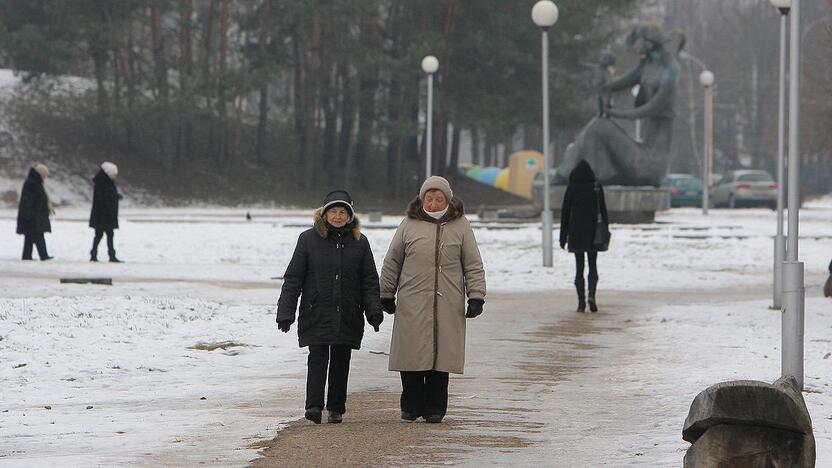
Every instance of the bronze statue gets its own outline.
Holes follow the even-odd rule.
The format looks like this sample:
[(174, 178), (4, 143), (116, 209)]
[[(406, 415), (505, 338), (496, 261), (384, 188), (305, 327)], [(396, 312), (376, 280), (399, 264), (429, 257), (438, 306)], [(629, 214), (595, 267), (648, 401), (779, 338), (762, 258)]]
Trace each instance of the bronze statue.
[[(659, 186), (669, 167), (672, 132), (674, 115), (673, 106), (679, 74), (678, 54), (684, 45), (684, 37), (679, 33), (676, 42), (654, 25), (638, 25), (633, 28), (626, 40), (628, 49), (642, 56), (638, 65), (624, 75), (602, 84), (597, 89), (602, 108), (598, 116), (594, 117), (567, 148), (564, 161), (557, 169), (556, 182), (565, 184), (571, 171), (580, 160), (586, 159), (593, 168), (599, 181), (603, 184), (632, 186), (643, 185)], [(609, 99), (604, 97), (610, 93), (625, 90), (629, 91), (634, 85), (640, 85), (634, 109), (623, 109), (611, 107)], [(619, 125), (611, 118), (642, 119), (643, 142), (637, 142)]]

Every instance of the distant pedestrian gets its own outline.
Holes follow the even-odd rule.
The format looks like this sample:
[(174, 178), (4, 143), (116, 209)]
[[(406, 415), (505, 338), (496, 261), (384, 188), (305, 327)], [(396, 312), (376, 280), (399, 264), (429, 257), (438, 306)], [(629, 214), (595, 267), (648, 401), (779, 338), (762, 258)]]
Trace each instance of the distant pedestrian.
[[(363, 312), (368, 323), (378, 332), (383, 319), (379, 301), (379, 279), (368, 239), (360, 232), (361, 224), (354, 214), (352, 199), (346, 191), (338, 190), (326, 195), (322, 207), (314, 211), (314, 227), (301, 233), (291, 260), (284, 275), (284, 282), (278, 303), (277, 321), (280, 331), (288, 332), (298, 310), (299, 347), (309, 347), (305, 414), (305, 418), (319, 425), (324, 407), (324, 390), (328, 380), (326, 405), (329, 423), (340, 423), (346, 410), (347, 386), (351, 350), (360, 348), (364, 330)], [(300, 295), (300, 308), (296, 307)]]
[(830, 275), (825, 284), (823, 289), (824, 293), (824, 297), (832, 297), (832, 262), (831, 260), (829, 267), (829, 275)]
[(95, 230), (90, 258), (90, 262), (98, 262), (97, 253), (99, 244), (105, 233), (107, 237), (108, 254), (110, 262), (118, 263), (122, 262), (116, 256), (114, 245), (114, 230), (119, 228), (118, 218), (119, 200), (123, 197), (119, 194), (114, 182), (118, 175), (118, 167), (110, 162), (105, 162), (100, 165), (100, 170), (93, 179), (94, 185), (94, 191), (89, 226)]
[(48, 254), (44, 234), (51, 231), (50, 215), (53, 211), (51, 202), (44, 187), (44, 182), (50, 172), (45, 164), (38, 164), (29, 170), (28, 176), (23, 185), (19, 204), (16, 233), (24, 235), (23, 260), (32, 260), (33, 244), (37, 249), (41, 261), (52, 259)]
[[(575, 254), (576, 268), (575, 285), (578, 297), (577, 312), (584, 312), (588, 301), (591, 312), (597, 312), (596, 293), (598, 280), (597, 253), (606, 250), (609, 239), (609, 222), (603, 190), (588, 162), (582, 159), (571, 172), (562, 205), (560, 231), (560, 245), (563, 250), (568, 243), (568, 251)], [(584, 256), (586, 256), (589, 268), (587, 277), (589, 286), (588, 297), (585, 297), (584, 266)]]
[[(402, 383), (401, 418), (411, 421), (421, 417), (430, 423), (440, 423), (447, 412), (449, 373), (462, 374), (464, 369), (466, 328), (466, 318), (474, 318), (482, 313), (486, 291), (485, 270), (469, 220), (465, 219), (463, 201), (454, 197), (448, 181), (441, 177), (431, 176), (423, 183), (418, 196), (408, 206), (406, 217), (398, 227), (385, 258), (381, 276), (382, 308), (388, 313), (395, 314), (388, 370), (400, 372)], [(465, 303), (466, 294), (468, 299), (466, 312)]]

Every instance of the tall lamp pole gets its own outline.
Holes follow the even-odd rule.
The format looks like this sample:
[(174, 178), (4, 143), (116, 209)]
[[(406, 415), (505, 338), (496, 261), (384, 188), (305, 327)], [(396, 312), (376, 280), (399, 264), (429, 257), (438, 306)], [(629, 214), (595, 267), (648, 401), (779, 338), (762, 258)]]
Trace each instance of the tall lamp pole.
[(427, 75), (428, 80), (427, 85), (427, 106), (426, 129), (426, 173), (425, 178), (432, 176), (432, 136), (433, 92), (433, 77), (438, 69), (439, 65), (438, 59), (432, 55), (428, 55), (423, 58), (421, 64), (422, 69)]
[(704, 88), (704, 97), (705, 101), (703, 114), (704, 118), (703, 132), (704, 136), (703, 153), (703, 189), (702, 212), (706, 215), (708, 214), (711, 179), (711, 170), (713, 153), (713, 92), (712, 87), (714, 83), (715, 77), (713, 73), (707, 69), (702, 71), (699, 78), (701, 83)]
[(789, 96), (788, 161), (788, 222), (786, 260), (783, 265), (782, 324), (782, 375), (795, 376), (802, 390), (804, 382), (803, 356), (805, 291), (804, 286), (804, 264), (798, 261), (799, 211), (800, 199), (800, 150), (799, 127), (800, 93), (800, 0), (792, 0), (790, 13)]
[(532, 10), (532, 18), (535, 24), (542, 29), (542, 79), (543, 139), (542, 143), (544, 159), (543, 170), (543, 199), (542, 228), (543, 267), (551, 267), (553, 263), (553, 226), (550, 195), (550, 170), (551, 166), (549, 144), (549, 93), (548, 64), (548, 29), (557, 22), (559, 14), (557, 6), (551, 0), (541, 0), (536, 3)]
[(778, 186), (777, 199), (777, 227), (774, 245), (773, 285), (773, 299), (772, 308), (777, 309), (782, 309), (782, 297), (783, 285), (782, 272), (785, 253), (785, 240), (783, 231), (785, 187), (784, 178), (785, 103), (786, 61), (787, 35), (787, 19), (791, 5), (791, 0), (771, 0), (772, 5), (778, 8), (780, 13), (780, 43), (779, 76), (778, 128), (777, 169), (777, 182)]

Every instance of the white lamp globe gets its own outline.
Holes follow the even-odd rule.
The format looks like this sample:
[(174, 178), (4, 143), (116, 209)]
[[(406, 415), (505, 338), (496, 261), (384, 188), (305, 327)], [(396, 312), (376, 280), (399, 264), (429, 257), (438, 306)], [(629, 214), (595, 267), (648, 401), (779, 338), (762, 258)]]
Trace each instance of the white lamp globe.
[(428, 55), (423, 58), (421, 64), (422, 69), (425, 73), (429, 74), (433, 74), (437, 71), (439, 67), (439, 63), (437, 58), (432, 55)]
[(535, 4), (532, 10), (532, 19), (536, 25), (542, 28), (546, 28), (552, 26), (557, 22), (559, 14), (557, 6), (550, 0), (541, 0)]
[(715, 78), (714, 74), (708, 70), (704, 70), (699, 77), (700, 83), (705, 87), (709, 87), (713, 85)]
[(791, 8), (791, 0), (770, 0), (770, 3), (775, 7), (781, 9), (787, 9)]

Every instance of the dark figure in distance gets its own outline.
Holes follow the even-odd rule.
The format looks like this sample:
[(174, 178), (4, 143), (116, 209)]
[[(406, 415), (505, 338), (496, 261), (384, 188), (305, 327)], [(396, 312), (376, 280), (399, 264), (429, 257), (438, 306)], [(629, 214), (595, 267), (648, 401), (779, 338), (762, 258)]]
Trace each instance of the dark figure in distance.
[[(605, 225), (609, 224), (603, 189), (598, 182), (592, 169), (587, 161), (581, 160), (571, 172), (562, 205), (560, 230), (560, 245), (563, 250), (568, 243), (568, 251), (575, 254), (576, 268), (575, 285), (578, 297), (577, 312), (585, 312), (587, 299), (592, 312), (597, 312), (596, 290), (599, 277), (597, 270), (597, 257), (598, 249), (594, 242), (599, 212), (601, 220)], [(589, 265), (589, 271), (587, 276), (589, 287), (588, 298), (585, 298), (584, 263), (585, 255)]]
[(377, 333), (383, 320), (379, 295), (379, 279), (368, 240), (360, 231), (360, 222), (354, 215), (352, 199), (346, 191), (332, 191), (325, 197), (323, 206), (314, 211), (314, 226), (300, 234), (294, 253), (284, 275), (284, 282), (278, 302), (277, 321), (279, 329), (285, 333), (289, 331), (297, 309), (299, 347), (309, 347), (305, 418), (319, 425), (324, 405), (324, 388), (328, 382), (326, 407), (329, 423), (340, 423), (346, 410), (347, 386), (351, 350), (360, 348), (364, 330), (364, 314)]
[(47, 194), (44, 187), (44, 182), (49, 172), (48, 167), (43, 164), (39, 164), (31, 168), (22, 189), (19, 205), (16, 232), (24, 236), (24, 246), (22, 256), (22, 260), (32, 260), (33, 245), (36, 246), (40, 259), (44, 261), (54, 258), (48, 255), (44, 234), (51, 231), (51, 224), (49, 218), (52, 208)]
[(109, 261), (117, 263), (121, 261), (116, 256), (113, 242), (114, 230), (119, 228), (118, 217), (119, 200), (123, 197), (119, 194), (114, 182), (118, 175), (118, 169), (116, 165), (110, 162), (103, 162), (98, 173), (93, 179), (94, 191), (89, 226), (95, 230), (95, 234), (90, 255), (90, 261), (97, 262), (97, 253), (99, 244), (103, 236), (107, 235)]

